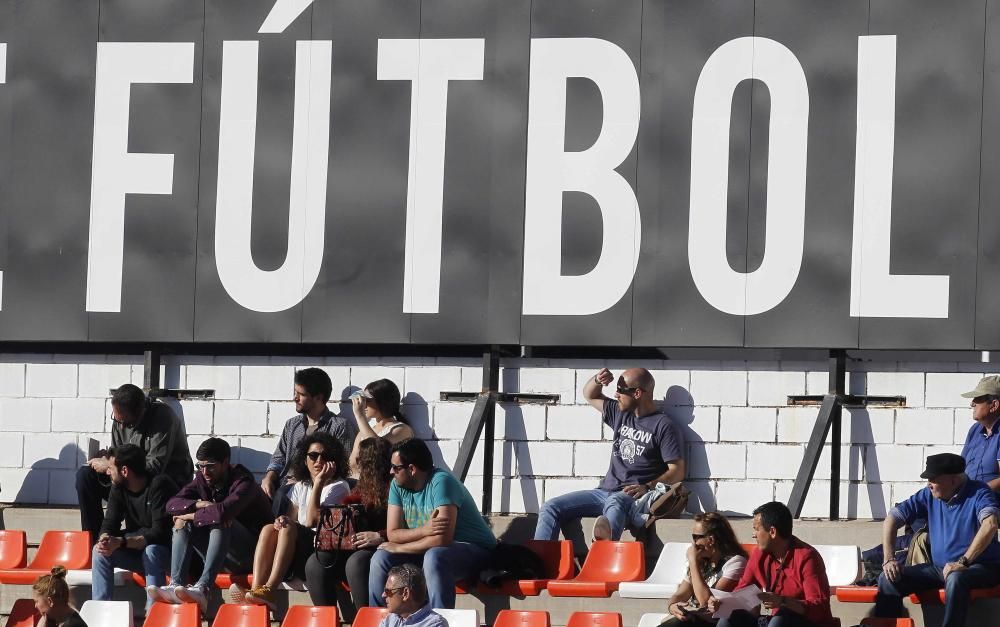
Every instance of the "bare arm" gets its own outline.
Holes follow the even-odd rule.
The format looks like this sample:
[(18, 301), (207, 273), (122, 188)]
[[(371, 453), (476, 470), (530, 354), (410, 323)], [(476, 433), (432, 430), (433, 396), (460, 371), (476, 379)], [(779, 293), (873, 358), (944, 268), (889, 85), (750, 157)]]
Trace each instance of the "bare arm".
[(667, 608), (669, 613), (681, 620), (687, 620), (684, 614), (677, 606), (681, 606), (686, 605), (687, 601), (693, 596), (692, 584), (688, 581), (682, 580), (678, 586), (676, 591), (669, 599)]
[(900, 574), (900, 569), (896, 561), (893, 557), (895, 553), (895, 541), (899, 527), (904, 523), (899, 522), (891, 513), (884, 519), (882, 532), (883, 538), (883, 551), (884, 557), (883, 570), (887, 577), (891, 581), (896, 581)]
[[(998, 527), (997, 519), (995, 515), (990, 515), (982, 521), (976, 534), (963, 556), (971, 563), (975, 562), (976, 558), (986, 549), (992, 540), (997, 535)], [(945, 579), (953, 570), (957, 570), (957, 564), (950, 563), (945, 566), (944, 573)]]
[(603, 387), (609, 384), (613, 381), (613, 375), (607, 368), (603, 368), (595, 375), (589, 378), (584, 385), (582, 392), (584, 397), (590, 405), (599, 411), (603, 411), (605, 401), (610, 399), (603, 395)]
[(458, 508), (454, 505), (443, 505), (436, 509), (431, 519), (422, 529), (429, 529), (422, 538), (409, 542), (390, 542), (382, 547), (389, 551), (397, 553), (420, 554), (431, 548), (450, 545), (454, 539)]
[(425, 527), (419, 527), (415, 529), (411, 529), (407, 528), (403, 515), (403, 511), (401, 507), (397, 505), (389, 505), (387, 515), (387, 537), (390, 542), (402, 544), (414, 542), (423, 538), (425, 534)]

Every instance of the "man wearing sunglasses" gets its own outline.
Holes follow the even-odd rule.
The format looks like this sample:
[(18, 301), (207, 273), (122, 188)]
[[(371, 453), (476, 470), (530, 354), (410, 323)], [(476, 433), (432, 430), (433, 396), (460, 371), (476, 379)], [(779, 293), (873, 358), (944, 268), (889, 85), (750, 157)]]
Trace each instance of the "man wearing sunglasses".
[[(256, 481), (252, 473), (242, 465), (230, 464), (231, 448), (225, 440), (213, 437), (204, 441), (196, 451), (197, 473), (193, 481), (184, 486), (166, 505), (167, 513), (174, 518), (171, 558), (171, 585), (162, 587), (151, 586), (146, 590), (152, 600), (172, 603), (197, 602), (204, 614), (207, 610), (207, 597), (214, 584), (216, 575), (225, 568), (231, 572), (246, 573), (252, 570), (252, 552), (261, 529), (273, 521), (270, 501)], [(197, 552), (205, 566), (194, 585), (185, 586), (193, 552)]]
[(986, 483), (993, 491), (1000, 491), (1000, 414), (1000, 376), (992, 375), (981, 379), (974, 390), (961, 394), (962, 397), (971, 399), (971, 417), (974, 423), (969, 428), (961, 454), (966, 461), (966, 473), (970, 478)]
[(617, 380), (615, 400), (605, 397), (602, 389), (616, 380), (611, 372), (606, 367), (588, 379), (582, 393), (589, 403), (602, 414), (603, 420), (614, 432), (609, 470), (597, 489), (572, 492), (546, 501), (539, 515), (535, 535), (537, 540), (556, 540), (563, 524), (582, 517), (597, 516), (593, 538), (600, 540), (619, 540), (626, 525), (638, 523), (634, 518), (636, 500), (654, 489), (657, 483), (671, 484), (683, 480), (685, 471), (683, 433), (662, 411), (654, 396), (654, 378), (645, 368), (627, 369)]
[(439, 614), (432, 610), (429, 603), (425, 578), (420, 568), (413, 564), (403, 564), (390, 569), (381, 595), (389, 612), (380, 623), (378, 627), (448, 627), (447, 621)]

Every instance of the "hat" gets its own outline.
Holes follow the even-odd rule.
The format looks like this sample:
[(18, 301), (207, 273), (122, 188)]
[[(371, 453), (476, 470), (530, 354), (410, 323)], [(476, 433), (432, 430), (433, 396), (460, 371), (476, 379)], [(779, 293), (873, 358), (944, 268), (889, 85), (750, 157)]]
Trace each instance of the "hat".
[(1000, 376), (996, 375), (991, 375), (982, 378), (979, 382), (974, 390), (960, 394), (965, 398), (973, 398), (987, 395), (1000, 396)]
[(964, 472), (966, 467), (966, 462), (961, 456), (953, 453), (942, 453), (933, 455), (927, 457), (925, 471), (919, 476), (924, 479), (932, 479), (940, 475), (955, 474), (959, 474)]

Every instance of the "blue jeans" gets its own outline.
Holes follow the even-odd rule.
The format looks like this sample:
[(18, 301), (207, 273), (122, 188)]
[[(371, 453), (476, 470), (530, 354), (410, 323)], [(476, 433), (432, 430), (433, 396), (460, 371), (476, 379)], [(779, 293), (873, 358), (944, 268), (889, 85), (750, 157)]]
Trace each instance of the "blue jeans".
[(785, 609), (778, 611), (774, 616), (759, 616), (743, 610), (736, 610), (727, 618), (721, 619), (716, 623), (716, 627), (758, 627), (763, 624), (769, 627), (812, 627), (816, 624), (801, 615)]
[(173, 583), (183, 585), (187, 580), (192, 553), (197, 552), (203, 561), (204, 567), (196, 585), (204, 587), (213, 587), (216, 575), (225, 567), (231, 572), (248, 573), (252, 571), (252, 552), (255, 545), (255, 539), (244, 526), (235, 521), (229, 526), (195, 527), (190, 521), (183, 527), (173, 529), (171, 553), (171, 579)]
[[(155, 544), (146, 546), (143, 550), (122, 548), (116, 550), (107, 557), (99, 554), (95, 548), (92, 553), (92, 599), (104, 601), (113, 599), (113, 580), (115, 567), (145, 574), (147, 586), (152, 585), (162, 586), (166, 584), (166, 575), (170, 559), (170, 547)], [(147, 611), (152, 603), (152, 599), (147, 599), (146, 607)]]
[(579, 518), (603, 515), (609, 520), (613, 540), (619, 540), (626, 526), (631, 520), (634, 508), (635, 500), (623, 492), (610, 492), (600, 489), (593, 489), (568, 493), (545, 502), (539, 514), (534, 537), (537, 540), (557, 540), (563, 524)]
[(943, 576), (943, 572), (932, 563), (903, 567), (900, 578), (895, 582), (889, 581), (885, 574), (880, 575), (878, 582), (878, 591), (873, 615), (877, 617), (903, 617), (903, 598), (911, 593), (931, 589), (945, 588), (945, 601), (943, 627), (965, 627), (967, 611), (970, 600), (970, 593), (973, 588), (986, 588), (1000, 584), (1000, 564), (972, 564), (968, 568), (950, 573), (946, 581)]
[(420, 565), (423, 570), (427, 585), (429, 603), (432, 608), (453, 609), (455, 605), (455, 582), (465, 580), (478, 581), (478, 573), (486, 567), (492, 555), (492, 551), (473, 544), (462, 542), (454, 542), (448, 546), (430, 548), (423, 554), (410, 554), (392, 553), (382, 550), (376, 551), (370, 562), (369, 579), (369, 595), (368, 604), (373, 607), (386, 605), (382, 596), (389, 570), (394, 566), (409, 563)]

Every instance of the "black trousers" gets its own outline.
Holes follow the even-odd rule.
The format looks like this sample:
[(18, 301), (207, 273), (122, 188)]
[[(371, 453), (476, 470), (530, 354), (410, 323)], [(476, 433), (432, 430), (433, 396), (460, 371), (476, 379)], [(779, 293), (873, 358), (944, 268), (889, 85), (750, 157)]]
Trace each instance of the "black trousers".
[[(323, 552), (314, 553), (307, 561), (305, 569), (306, 581), (313, 604), (319, 606), (335, 606), (339, 602), (342, 621), (346, 623), (353, 622), (358, 608), (366, 606), (368, 602), (368, 582), (370, 562), (375, 551), (362, 549), (353, 551), (341, 551), (333, 553)], [(350, 588), (350, 595), (339, 584), (346, 580)]]
[(76, 487), (80, 511), (82, 529), (91, 533), (91, 543), (97, 542), (104, 519), (103, 501), (107, 500), (111, 486), (110, 478), (105, 473), (98, 473), (89, 466), (79, 467), (76, 478)]

